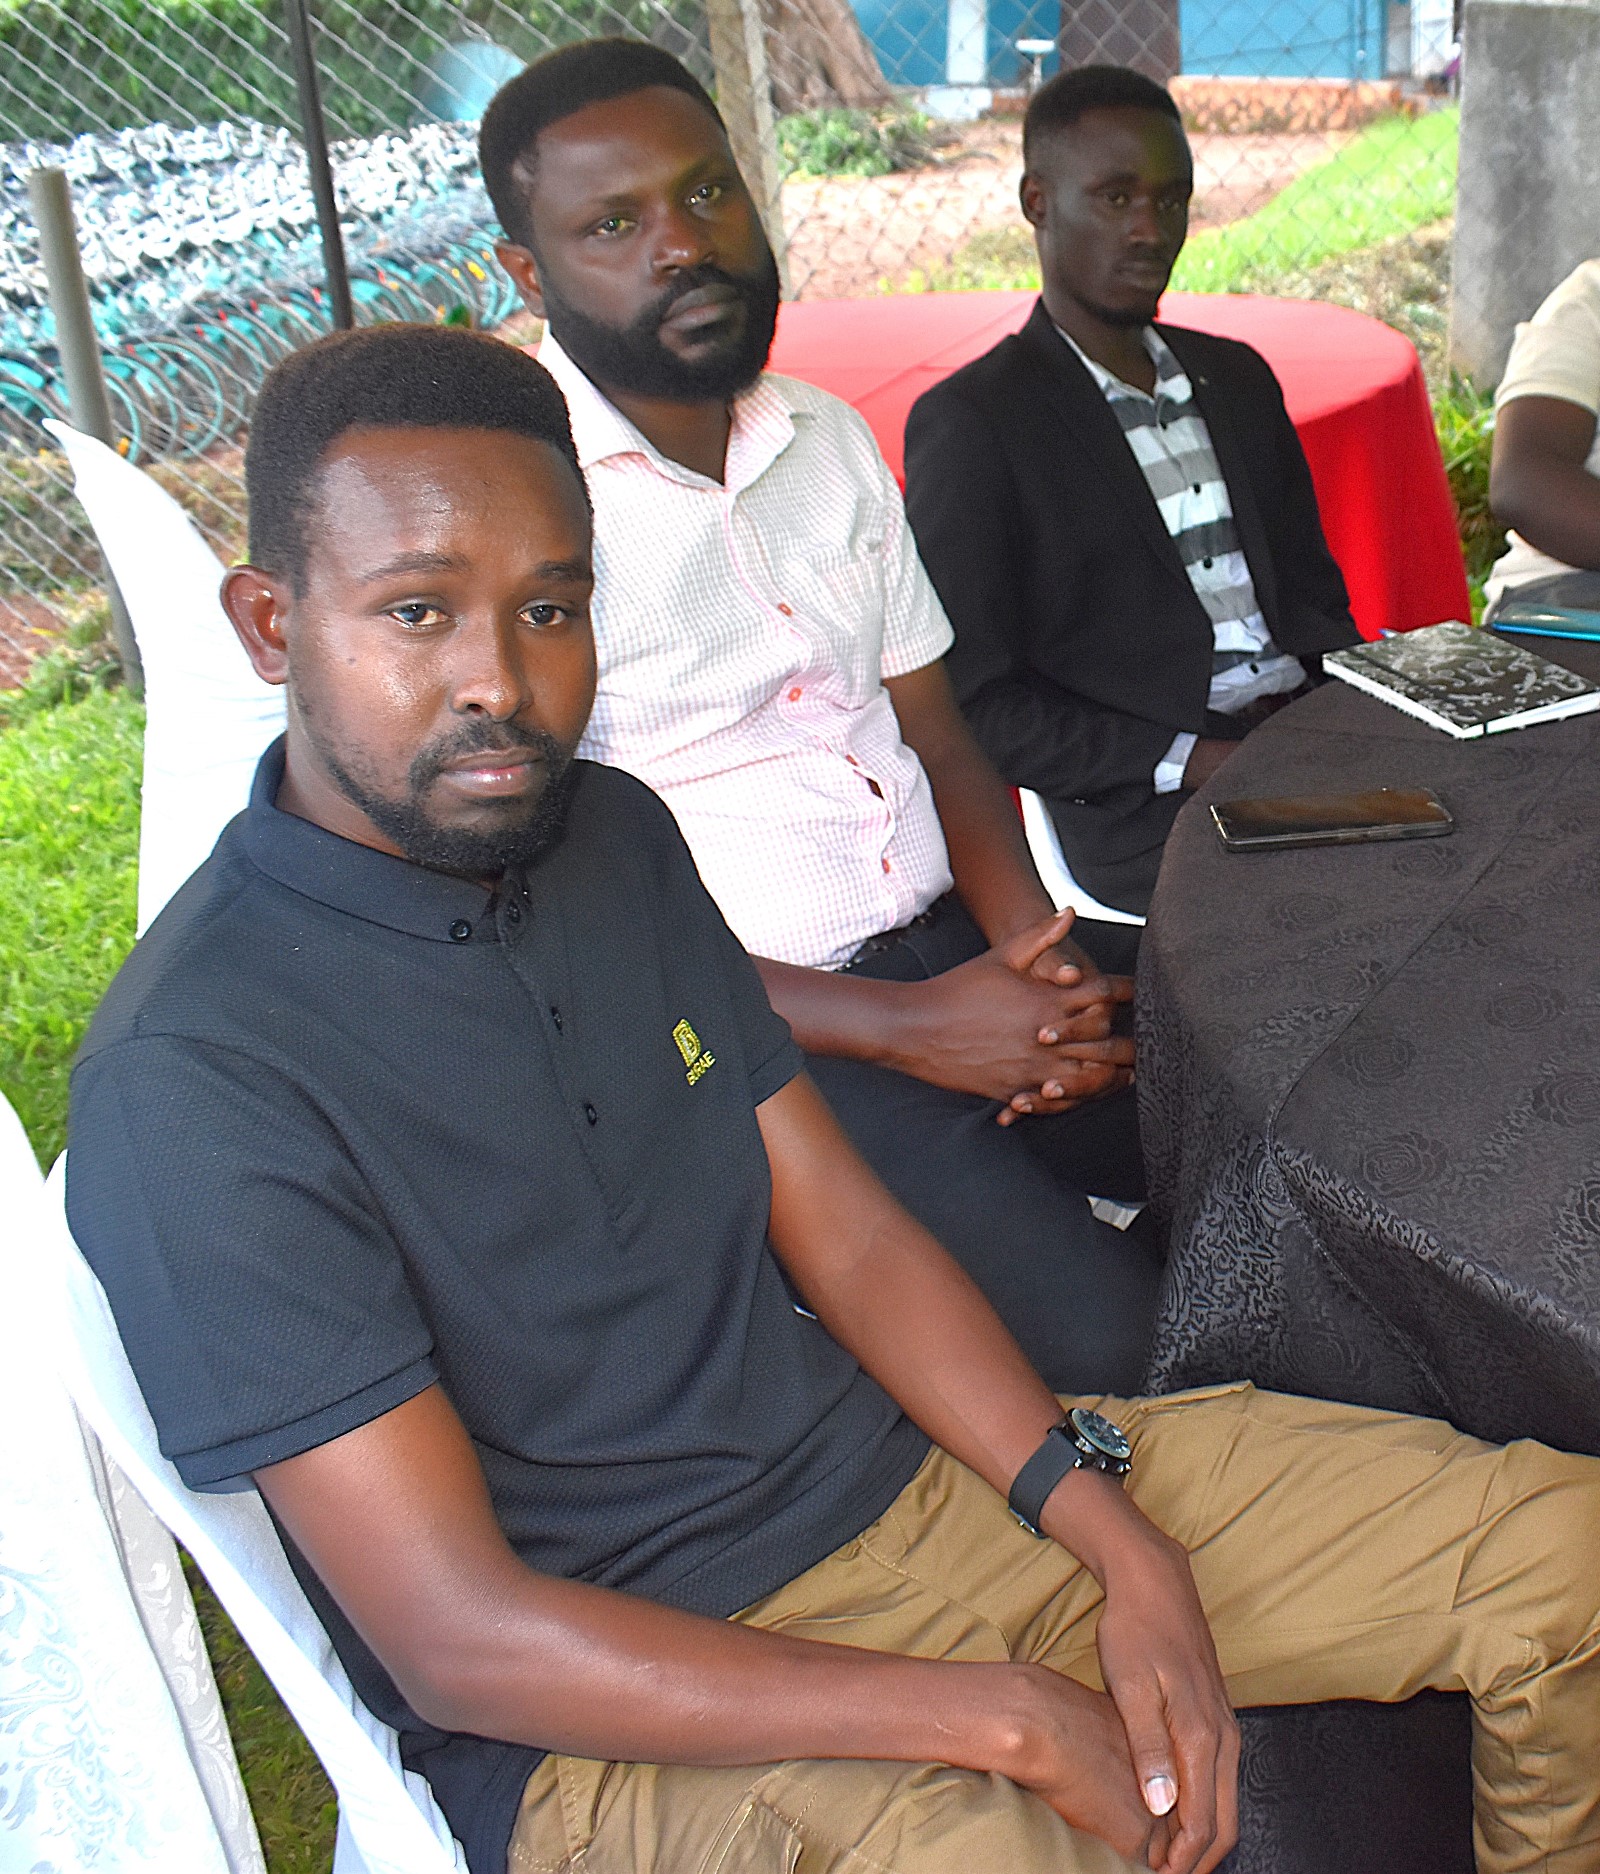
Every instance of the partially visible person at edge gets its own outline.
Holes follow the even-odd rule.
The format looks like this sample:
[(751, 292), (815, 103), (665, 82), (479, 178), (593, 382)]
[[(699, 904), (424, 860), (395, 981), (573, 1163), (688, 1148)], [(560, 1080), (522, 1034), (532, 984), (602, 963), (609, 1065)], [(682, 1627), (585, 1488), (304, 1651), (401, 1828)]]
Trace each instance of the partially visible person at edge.
[(846, 1131), (891, 1189), (975, 1277), (1047, 1379), (1060, 1386), (1133, 1389), (1143, 1375), (1160, 1266), (1143, 1218), (1124, 1234), (1092, 1214), (1087, 1198), (1138, 1199), (1144, 1190), (1126, 1023), (1112, 1024), (1132, 985), (1098, 968), (1126, 931), (1069, 932), (1036, 876), (1013, 802), (962, 722), (941, 664), (950, 630), (916, 555), (896, 488), (864, 421), (838, 398), (764, 370), (780, 302), (777, 265), (713, 104), (695, 78), (660, 48), (614, 38), (572, 45), (541, 60), (504, 86), (485, 113), (479, 142), (485, 182), (507, 235), (498, 254), (548, 331), (538, 354), (563, 390), (595, 506), (598, 693), (582, 752), (643, 778), (671, 806), (712, 895), (749, 952)]
[(1528, 323), (1519, 324), (1495, 402), (1496, 419), (1491, 462), (1490, 499), (1495, 517), (1512, 530), (1507, 551), (1494, 565), (1485, 586), (1487, 623), (1511, 601), (1600, 611), (1600, 303), (1600, 258), (1582, 262), (1545, 300)]
[(399, 1731), (402, 1762), (427, 1776), (475, 1874), (867, 1874), (1208, 1874), (1235, 1839), (1236, 1703), (1403, 1697), (1426, 1685), (1473, 1694), (1480, 1874), (1600, 1871), (1600, 1465), (1525, 1442), (1501, 1451), (1431, 1422), (1225, 1386), (1151, 1401), (1055, 1400), (966, 1275), (885, 1191), (841, 1134), (659, 801), (625, 773), (572, 758), (593, 696), (589, 511), (559, 395), (537, 364), (482, 334), (395, 325), (330, 337), (281, 364), (262, 387), (247, 454), (251, 562), (228, 573), (223, 603), (260, 676), (287, 687), (287, 733), (263, 758), (249, 805), (135, 948), (99, 1010), (73, 1076), (66, 1202), (72, 1227), (103, 1283), (166, 1452), (191, 1488), (257, 1483), (363, 1700)]
[(1052, 78), (1031, 99), (1025, 119), (1021, 205), (1038, 247), (1042, 295), (1024, 329), (922, 395), (907, 426), (907, 508), (919, 548), (955, 630), (950, 676), (974, 734), (1004, 778), (1043, 796), (1072, 874), (1104, 904), (1147, 912), (1168, 833), (1183, 802), (1214, 775), (1248, 733), (1316, 676), (1319, 653), (1357, 641), (1343, 581), (1325, 543), (1309, 471), (1271, 367), (1248, 345), (1155, 321), (1159, 303), (1186, 237), (1193, 163), (1176, 104), (1160, 85), (1124, 67), (1088, 66)]

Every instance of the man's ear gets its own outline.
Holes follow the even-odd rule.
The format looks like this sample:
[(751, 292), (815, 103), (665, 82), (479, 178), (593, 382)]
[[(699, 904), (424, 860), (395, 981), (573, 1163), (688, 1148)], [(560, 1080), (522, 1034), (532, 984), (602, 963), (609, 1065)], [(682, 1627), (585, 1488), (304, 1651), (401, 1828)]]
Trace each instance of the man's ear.
[(529, 311), (542, 320), (546, 315), (541, 286), (538, 275), (538, 264), (530, 249), (508, 241), (495, 243), (495, 253), (500, 263), (512, 279)]
[(1031, 170), (1024, 170), (1019, 187), (1019, 198), (1023, 217), (1036, 229), (1042, 226), (1046, 218), (1047, 190), (1044, 181)]
[(287, 581), (247, 564), (232, 567), (225, 575), (221, 589), (221, 603), (258, 676), (267, 683), (280, 686), (287, 682), (288, 660), (284, 623), (289, 601)]

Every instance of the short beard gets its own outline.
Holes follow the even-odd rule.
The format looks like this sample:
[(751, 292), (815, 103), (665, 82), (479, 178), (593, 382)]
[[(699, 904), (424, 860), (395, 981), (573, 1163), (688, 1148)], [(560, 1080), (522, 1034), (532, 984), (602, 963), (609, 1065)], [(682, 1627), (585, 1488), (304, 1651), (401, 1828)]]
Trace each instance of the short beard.
[[(475, 880), (495, 880), (509, 870), (528, 866), (560, 839), (572, 791), (572, 753), (547, 733), (473, 718), (417, 755), (408, 771), (406, 795), (396, 800), (380, 793), (329, 746), (304, 710), (301, 716), (327, 770), (341, 791), (411, 863), (427, 869)], [(536, 751), (545, 763), (545, 782), (535, 799), (502, 802), (508, 823), (485, 829), (443, 825), (429, 816), (423, 801), (449, 761), (466, 753)]]
[[(683, 403), (726, 400), (749, 388), (760, 377), (772, 345), (782, 287), (775, 260), (768, 246), (763, 267), (754, 275), (735, 275), (709, 262), (684, 273), (626, 328), (609, 325), (580, 311), (550, 284), (548, 273), (541, 269), (541, 284), (548, 322), (557, 342), (583, 373), (604, 390)], [(738, 293), (747, 313), (738, 339), (689, 362), (669, 351), (660, 339), (660, 326), (681, 296), (707, 285), (730, 286)]]

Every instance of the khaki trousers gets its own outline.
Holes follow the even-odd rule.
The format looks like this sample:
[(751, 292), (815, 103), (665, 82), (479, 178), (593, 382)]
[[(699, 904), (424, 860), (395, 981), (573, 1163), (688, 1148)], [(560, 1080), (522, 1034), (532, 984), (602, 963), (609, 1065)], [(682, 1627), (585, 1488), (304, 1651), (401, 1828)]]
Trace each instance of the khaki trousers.
[[(1494, 1448), (1432, 1421), (1256, 1391), (1244, 1383), (1153, 1400), (1096, 1402), (1128, 1430), (1135, 1450), (1131, 1491), (1152, 1520), (1186, 1545), (1237, 1706), (1348, 1698), (1395, 1701), (1427, 1688), (1467, 1691), (1473, 1699), (1477, 1861), (1482, 1874), (1600, 1874), (1600, 1463), (1525, 1442)], [(834, 1760), (722, 1769), (600, 1763), (552, 1756), (530, 1778), (510, 1850), (509, 1874), (1127, 1874), (1128, 1863), (1007, 1780), (941, 1766)], [(1099, 1689), (1095, 1636), (1100, 1598), (1095, 1580), (1058, 1546), (1022, 1532), (995, 1491), (937, 1450), (886, 1513), (856, 1539), (738, 1617), (744, 1623), (821, 1640), (948, 1660), (1038, 1661)]]

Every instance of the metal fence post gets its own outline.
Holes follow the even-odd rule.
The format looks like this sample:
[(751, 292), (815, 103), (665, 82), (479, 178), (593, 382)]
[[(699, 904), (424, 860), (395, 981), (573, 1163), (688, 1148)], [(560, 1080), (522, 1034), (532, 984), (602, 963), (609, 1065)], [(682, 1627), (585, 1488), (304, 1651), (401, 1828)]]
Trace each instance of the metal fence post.
[(285, 20), (293, 58), (302, 132), (320, 237), (334, 328), (348, 330), (354, 326), (354, 313), (320, 95), (311, 22), (305, 0), (284, 0)]
[(707, 16), (718, 101), (736, 160), (760, 212), (779, 267), (786, 297), (789, 289), (781, 198), (782, 168), (778, 149), (761, 0), (707, 0)]
[[(29, 198), (40, 239), (40, 248), (72, 422), (76, 428), (115, 448), (115, 440), (92, 311), (77, 238), (68, 179), (60, 168), (35, 168), (28, 175)], [(113, 639), (126, 684), (137, 696), (143, 693), (142, 666), (130, 619), (108, 564), (106, 575)]]

